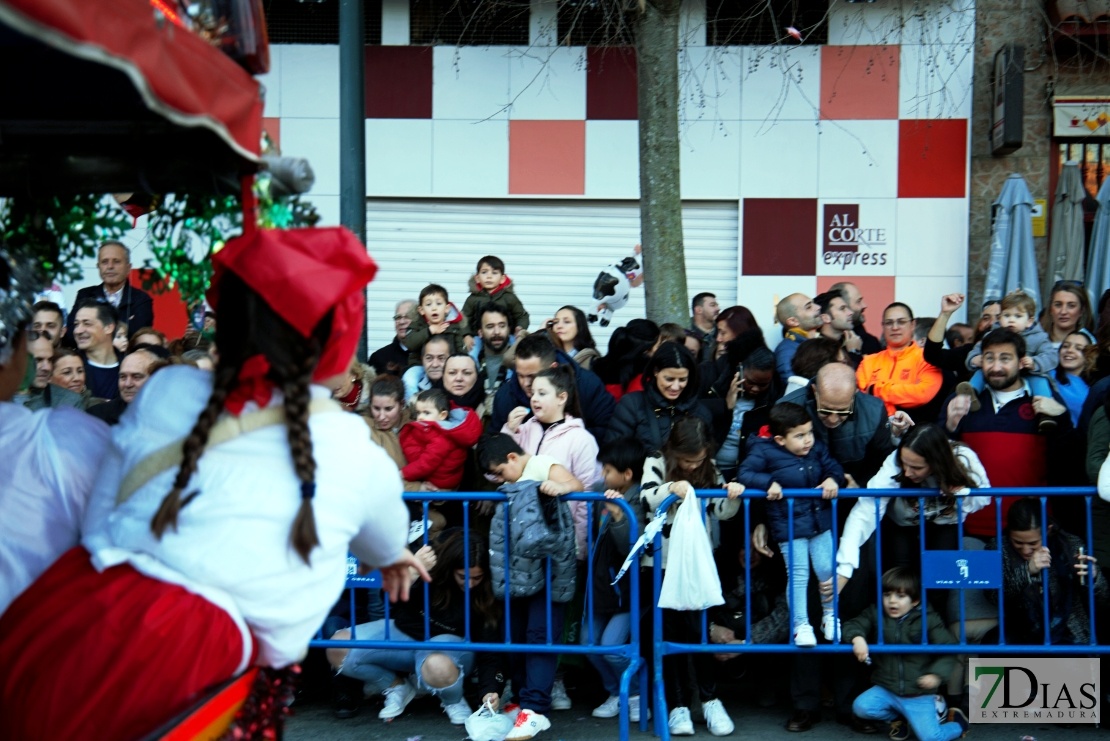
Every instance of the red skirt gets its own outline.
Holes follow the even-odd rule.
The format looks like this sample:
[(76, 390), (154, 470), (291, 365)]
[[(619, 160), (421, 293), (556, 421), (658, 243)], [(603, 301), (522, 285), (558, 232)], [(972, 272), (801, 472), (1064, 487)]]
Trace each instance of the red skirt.
[(225, 611), (182, 587), (147, 577), (125, 564), (98, 573), (85, 549), (78, 547), (67, 552), (10, 606), (0, 620), (0, 739), (55, 739), (96, 738), (125, 740), (140, 738), (188, 708), (211, 686), (231, 678), (242, 660), (243, 644), (239, 629)]

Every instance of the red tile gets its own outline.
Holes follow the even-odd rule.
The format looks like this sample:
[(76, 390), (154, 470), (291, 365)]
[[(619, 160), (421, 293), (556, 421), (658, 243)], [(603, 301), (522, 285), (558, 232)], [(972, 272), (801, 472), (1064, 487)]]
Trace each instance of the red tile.
[(742, 275), (815, 275), (816, 269), (818, 207), (816, 199), (743, 199)]
[(587, 68), (586, 72), (587, 90), (587, 120), (638, 120), (636, 53), (632, 47), (588, 47), (587, 52)]
[(819, 294), (826, 291), (833, 285), (840, 282), (847, 282), (855, 284), (858, 288), (868, 308), (865, 311), (865, 326), (868, 332), (877, 337), (881, 337), (882, 329), (881, 324), (883, 312), (886, 306), (895, 301), (895, 278), (891, 276), (836, 276), (817, 276), (817, 290)]
[(513, 120), (509, 123), (509, 194), (583, 195), (585, 176), (585, 121), (551, 121)]
[(935, 120), (900, 120), (899, 125), (899, 150), (898, 195), (903, 198), (954, 197), (965, 197), (968, 167), (967, 119), (939, 119)]
[(367, 46), (365, 50), (366, 67), (365, 76), (365, 102), (367, 118), (431, 119), (432, 115), (432, 79), (433, 65), (432, 46)]
[(822, 119), (854, 120), (897, 119), (899, 115), (899, 77), (900, 49), (896, 46), (823, 46), (821, 50), (820, 114)]

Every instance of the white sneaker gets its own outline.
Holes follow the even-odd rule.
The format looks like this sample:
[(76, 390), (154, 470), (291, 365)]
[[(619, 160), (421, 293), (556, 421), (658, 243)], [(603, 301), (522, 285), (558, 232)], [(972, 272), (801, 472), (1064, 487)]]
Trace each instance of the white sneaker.
[(383, 691), (385, 698), (385, 705), (379, 713), (379, 718), (385, 720), (391, 720), (401, 715), (415, 696), (416, 692), (414, 687), (406, 680), (398, 685), (390, 687)]
[(839, 642), (841, 625), (840, 620), (834, 620), (832, 613), (823, 616), (821, 624), (821, 629), (825, 639), (831, 642)]
[(816, 646), (816, 637), (811, 625), (807, 623), (803, 623), (796, 628), (794, 634), (794, 644), (799, 647), (812, 647)]
[(695, 732), (693, 724), (688, 707), (678, 707), (671, 710), (668, 722), (669, 729), (672, 736), (692, 736)]
[(731, 734), (735, 730), (735, 726), (720, 700), (715, 699), (702, 704), (702, 709), (710, 733), (715, 736), (725, 736)]
[(464, 698), (453, 704), (442, 704), (442, 708), (449, 718), (450, 723), (454, 725), (464, 725), (466, 721), (472, 713), (472, 710)]
[(505, 741), (519, 741), (531, 739), (538, 733), (551, 728), (551, 723), (545, 716), (528, 709), (523, 709), (519, 712), (514, 726), (505, 737)]
[(620, 715), (620, 700), (619, 696), (609, 696), (606, 701), (592, 711), (592, 716), (599, 718), (612, 718)]
[(551, 710), (568, 710), (572, 708), (572, 702), (567, 693), (563, 680), (555, 680), (551, 694)]
[[(641, 718), (641, 710), (640, 695), (634, 695), (629, 697), (629, 716), (630, 722), (639, 722)], [(651, 713), (650, 708), (645, 708), (647, 715), (647, 719), (651, 720)]]

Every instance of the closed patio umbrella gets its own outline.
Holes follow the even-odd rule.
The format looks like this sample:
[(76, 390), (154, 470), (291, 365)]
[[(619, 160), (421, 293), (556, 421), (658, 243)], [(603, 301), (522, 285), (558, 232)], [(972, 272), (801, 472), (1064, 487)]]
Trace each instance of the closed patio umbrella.
[(1110, 287), (1110, 177), (1103, 181), (1097, 196), (1098, 208), (1095, 217), (1088, 251), (1089, 257), (1087, 269), (1087, 287), (1092, 300), (1092, 306), (1096, 306), (1103, 292)]
[(1034, 200), (1022, 175), (1014, 173), (1008, 177), (999, 196), (994, 203), (990, 259), (984, 295), (985, 300), (998, 300), (1008, 293), (1020, 288), (1040, 304), (1039, 278), (1035, 259), (1031, 219)]
[(1042, 295), (1049, 296), (1054, 284), (1061, 280), (1084, 281), (1084, 249), (1085, 243), (1083, 202), (1087, 194), (1083, 184), (1077, 161), (1069, 161), (1063, 166), (1054, 198), (1050, 244), (1047, 267), (1043, 285), (1044, 291)]

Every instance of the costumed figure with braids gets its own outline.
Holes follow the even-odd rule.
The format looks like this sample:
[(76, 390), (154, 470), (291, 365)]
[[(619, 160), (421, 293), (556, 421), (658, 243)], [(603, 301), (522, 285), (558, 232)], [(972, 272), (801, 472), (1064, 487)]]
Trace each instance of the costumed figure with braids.
[(644, 271), (641, 246), (636, 244), (632, 254), (616, 264), (608, 266), (599, 273), (594, 284), (592, 298), (586, 305), (591, 308), (586, 312), (589, 323), (597, 322), (603, 327), (608, 326), (614, 313), (627, 303), (631, 289), (642, 285), (644, 280)]
[(229, 242), (214, 258), (215, 274), (208, 300), (221, 316), (216, 332), (221, 356), (214, 374), (184, 365), (167, 368), (149, 380), (116, 425), (88, 506), (81, 545), (66, 552), (0, 617), (0, 737), (10, 739), (139, 738), (158, 730), (217, 686), (255, 664), (262, 670), (231, 732), (245, 738), (280, 737), (281, 712), (298, 662), (345, 585), (348, 549), (366, 565), (383, 568), (383, 587), (394, 598), (407, 599), (411, 566), (427, 580), (427, 572), (405, 547), (408, 519), (396, 466), (368, 437), (364, 422), (329, 398), (346, 378), (365, 316), (363, 291), (377, 269), (358, 240), (343, 228), (283, 231), (254, 230)]

